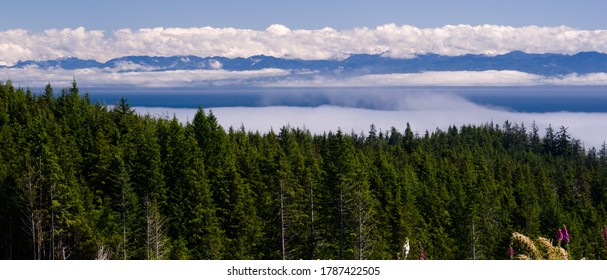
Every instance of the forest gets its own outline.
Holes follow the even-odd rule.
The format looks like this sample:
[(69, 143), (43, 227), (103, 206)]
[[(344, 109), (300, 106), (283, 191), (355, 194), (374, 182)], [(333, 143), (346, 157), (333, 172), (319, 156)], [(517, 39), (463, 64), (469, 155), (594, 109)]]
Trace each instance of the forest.
[[(418, 133), (403, 119), (402, 127), (378, 132), (372, 125), (366, 133), (335, 131), (316, 136), (304, 129), (287, 126), (267, 133), (248, 131), (244, 128), (222, 128), (211, 111), (206, 111), (201, 107), (190, 122), (182, 124), (174, 117), (155, 117), (137, 114), (124, 98), (112, 106), (91, 101), (90, 95), (80, 93), (76, 82), (56, 93), (49, 83), (40, 93), (17, 87), (8, 81), (0, 85), (0, 259), (209, 259), (430, 259), (509, 259), (526, 251), (512, 234), (520, 234), (533, 239), (543, 237), (566, 249), (569, 259), (607, 259), (607, 147), (586, 148), (563, 127), (540, 130), (535, 124), (489, 123)], [(567, 230), (566, 244), (561, 242), (564, 224)]]

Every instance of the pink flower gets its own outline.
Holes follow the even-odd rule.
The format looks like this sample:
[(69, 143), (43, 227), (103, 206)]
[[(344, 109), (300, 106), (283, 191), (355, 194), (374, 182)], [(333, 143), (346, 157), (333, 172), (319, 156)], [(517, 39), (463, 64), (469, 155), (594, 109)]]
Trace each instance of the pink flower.
[(563, 239), (564, 238), (563, 235), (563, 231), (560, 229), (558, 229), (556, 233), (556, 238), (557, 242), (559, 242), (560, 243)]
[(561, 230), (563, 234), (563, 238), (566, 244), (569, 244), (570, 240), (568, 231), (565, 224), (563, 225), (563, 229)]
[(425, 254), (423, 247), (421, 244), (421, 241), (419, 244), (421, 252), (420, 253), (419, 260), (425, 260), (426, 257)]
[(511, 258), (514, 256), (515, 252), (512, 247), (512, 246), (511, 244), (508, 250), (508, 256)]

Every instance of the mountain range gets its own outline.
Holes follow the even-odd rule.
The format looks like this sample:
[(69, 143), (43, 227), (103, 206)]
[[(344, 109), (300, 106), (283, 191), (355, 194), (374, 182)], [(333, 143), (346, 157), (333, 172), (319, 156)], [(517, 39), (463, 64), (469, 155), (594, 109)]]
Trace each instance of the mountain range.
[(607, 72), (607, 54), (595, 52), (581, 52), (573, 55), (555, 54), (532, 54), (517, 51), (494, 56), (480, 55), (447, 56), (434, 54), (424, 54), (409, 58), (393, 58), (378, 54), (354, 54), (342, 60), (307, 60), (283, 58), (261, 55), (244, 58), (182, 56), (161, 57), (155, 56), (128, 56), (112, 59), (104, 63), (94, 60), (85, 60), (74, 57), (40, 61), (29, 60), (19, 62), (12, 66), (0, 66), (2, 68), (18, 68), (37, 67), (43, 69), (62, 69), (71, 70), (91, 68), (96, 68), (119, 72), (194, 70), (202, 69), (209, 70), (221, 69), (229, 71), (239, 71), (256, 70), (272, 68), (277, 69), (311, 71), (323, 73), (380, 74), (393, 73), (418, 73), (430, 71), (468, 71), (511, 70), (547, 76), (567, 75), (573, 73), (582, 74)]

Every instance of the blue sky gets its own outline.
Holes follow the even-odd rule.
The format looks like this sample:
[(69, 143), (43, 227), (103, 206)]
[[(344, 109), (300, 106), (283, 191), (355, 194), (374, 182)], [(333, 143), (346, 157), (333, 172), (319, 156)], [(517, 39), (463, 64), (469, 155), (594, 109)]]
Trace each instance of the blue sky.
[(89, 30), (93, 29), (110, 31), (122, 28), (136, 29), (150, 27), (200, 27), (204, 26), (245, 28), (261, 30), (274, 23), (280, 23), (292, 29), (317, 29), (329, 26), (338, 30), (364, 26), (374, 27), (388, 23), (421, 27), (438, 27), (448, 24), (466, 24), (475, 25), (484, 24), (507, 25), (516, 27), (529, 25), (548, 26), (566, 25), (578, 29), (607, 29), (607, 1), (599, 0), (566, 1), (562, 0), (486, 0), (482, 1), (464, 0), (457, 1), (441, 0), (408, 1), (380, 0), (371, 1), (321, 0), (286, 1), (282, 0), (221, 0), (205, 1), (183, 0), (162, 1), (156, 0), (114, 0), (92, 1), (71, 0), (41, 1), (19, 1), (11, 0), (2, 4), (2, 18), (0, 22), (0, 30), (20, 28), (32, 31), (40, 31), (53, 28), (74, 28), (82, 26)]

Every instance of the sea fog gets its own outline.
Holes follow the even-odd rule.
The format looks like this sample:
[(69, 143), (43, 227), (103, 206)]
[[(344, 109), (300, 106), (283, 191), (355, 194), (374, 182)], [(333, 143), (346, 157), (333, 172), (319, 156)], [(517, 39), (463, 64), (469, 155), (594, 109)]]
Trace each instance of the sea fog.
[(413, 87), (357, 87), (305, 88), (250, 88), (166, 89), (100, 89), (90, 90), (92, 101), (113, 105), (123, 96), (127, 98), (127, 102), (139, 113), (162, 117), (176, 117), (183, 123), (190, 121), (200, 106), (206, 111), (212, 110), (224, 128), (244, 126), (247, 131), (267, 132), (272, 129), (277, 130), (284, 126), (305, 128), (316, 134), (338, 130), (366, 134), (373, 124), (377, 130), (389, 130), (394, 127), (402, 132), (408, 122), (416, 133), (421, 134), (439, 129), (446, 130), (449, 126), (478, 125), (492, 122), (500, 125), (507, 121), (525, 126), (529, 132), (533, 123), (539, 127), (541, 135), (549, 125), (558, 131), (562, 127), (566, 128), (568, 133), (581, 141), (585, 148), (600, 147), (607, 139), (607, 87)]

